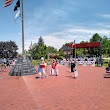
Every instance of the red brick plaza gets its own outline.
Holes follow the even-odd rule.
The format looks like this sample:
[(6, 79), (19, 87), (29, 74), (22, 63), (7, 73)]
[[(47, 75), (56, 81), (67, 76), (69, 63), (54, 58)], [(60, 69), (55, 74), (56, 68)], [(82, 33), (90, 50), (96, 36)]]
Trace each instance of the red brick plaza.
[[(105, 72), (105, 67), (84, 66), (77, 66), (78, 72), (79, 70), (79, 75), (77, 79), (69, 78), (69, 68), (66, 66), (59, 66), (59, 76), (48, 76), (48, 78), (44, 78), (38, 79), (34, 78), (38, 75), (26, 76), (21, 76), (19, 80), (14, 76), (8, 76), (10, 69), (6, 69), (4, 72), (0, 70), (0, 110), (110, 110), (110, 78), (103, 78), (103, 76)], [(49, 66), (48, 69), (49, 71)]]

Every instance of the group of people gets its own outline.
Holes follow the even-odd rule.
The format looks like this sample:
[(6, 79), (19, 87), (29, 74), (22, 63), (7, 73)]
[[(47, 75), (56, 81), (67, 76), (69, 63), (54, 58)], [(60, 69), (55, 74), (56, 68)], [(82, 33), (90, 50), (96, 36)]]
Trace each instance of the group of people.
[[(40, 78), (44, 77), (47, 78), (48, 76), (46, 72), (47, 72), (47, 66), (50, 65), (50, 69), (49, 67), (50, 71), (49, 69), (49, 75), (53, 76), (55, 76), (53, 75), (58, 76), (59, 73), (58, 66), (57, 58), (56, 60), (54, 59), (53, 59), (51, 64), (49, 59), (46, 64), (46, 62), (45, 62), (43, 57), (42, 57), (40, 62), (38, 66), (39, 79)], [(76, 63), (75, 65), (74, 59), (71, 59), (69, 63), (70, 71), (70, 77), (72, 77), (72, 73), (74, 73), (74, 78), (77, 78), (78, 76), (78, 72), (76, 68)]]
[[(43, 57), (42, 57), (40, 62), (38, 66), (39, 79), (40, 78), (44, 77), (47, 78), (48, 76), (46, 72), (47, 72), (47, 66), (50, 65), (50, 60), (47, 61), (47, 63), (45, 62)], [(49, 74), (53, 76), (55, 74), (57, 77), (58, 75), (58, 69), (57, 64), (58, 64), (56, 60), (54, 59), (53, 58), (50, 70), (50, 73)]]
[[(39, 76), (37, 77), (41, 78), (45, 77), (46, 78), (49, 76), (47, 75), (54, 76), (58, 76), (59, 75), (58, 64), (58, 60), (57, 59), (53, 59), (52, 62), (48, 59), (46, 63), (43, 57), (42, 57), (38, 66), (38, 72)], [(71, 78), (73, 74), (71, 73), (74, 73), (74, 78), (77, 78), (78, 74), (77, 70), (76, 69), (76, 65), (74, 61), (74, 59), (71, 59), (69, 62), (70, 72), (70, 76)], [(7, 59), (5, 62), (5, 60), (1, 63), (0, 68), (1, 66), (1, 70), (3, 70), (7, 67), (9, 66), (10, 67), (11, 66), (12, 68), (15, 64), (15, 60), (13, 59), (11, 63), (11, 65)], [(49, 72), (48, 74), (46, 73)], [(48, 72), (47, 70), (48, 68)]]
[(0, 65), (1, 69), (1, 70), (5, 70), (6, 68), (14, 65), (15, 64), (15, 60), (13, 59), (11, 63), (10, 63), (8, 59), (3, 59)]

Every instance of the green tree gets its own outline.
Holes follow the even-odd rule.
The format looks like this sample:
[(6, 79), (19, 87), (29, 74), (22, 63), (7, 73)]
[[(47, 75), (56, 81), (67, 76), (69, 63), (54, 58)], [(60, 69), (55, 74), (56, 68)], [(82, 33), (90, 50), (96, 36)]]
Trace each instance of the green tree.
[(99, 35), (98, 33), (95, 33), (90, 40), (90, 42), (101, 42), (102, 40), (102, 39)]
[(49, 46), (47, 47), (48, 53), (57, 53), (57, 49), (52, 46)]
[(0, 58), (4, 58), (2, 57), (7, 58), (13, 57), (12, 58), (18, 57), (17, 56), (18, 54), (17, 49), (18, 51), (18, 47), (14, 41), (9, 41), (5, 42), (1, 41), (0, 44)]
[(38, 43), (33, 46), (32, 53), (34, 59), (40, 59), (41, 57), (48, 58), (48, 54), (51, 53), (57, 53), (57, 49), (53, 48), (55, 47), (50, 46), (46, 46), (42, 37), (40, 36), (39, 40), (38, 38)]
[(38, 45), (44, 45), (44, 41), (42, 37), (40, 36), (39, 40), (38, 41)]
[[(98, 48), (90, 48), (89, 50), (89, 54), (92, 55), (98, 55), (98, 57), (101, 53), (101, 47), (96, 47)], [(102, 38), (100, 37), (98, 33), (94, 34), (90, 40), (90, 42), (100, 42), (101, 43), (102, 42)]]
[(110, 53), (110, 41), (105, 35), (102, 40), (102, 54), (109, 55)]

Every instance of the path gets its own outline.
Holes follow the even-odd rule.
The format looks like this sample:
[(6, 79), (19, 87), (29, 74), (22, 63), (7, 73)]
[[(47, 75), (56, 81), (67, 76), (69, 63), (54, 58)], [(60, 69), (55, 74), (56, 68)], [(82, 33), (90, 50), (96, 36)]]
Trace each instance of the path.
[(28, 76), (22, 76), (18, 81), (15, 76), (8, 76), (9, 69), (3, 73), (0, 73), (0, 77), (2, 77), (0, 80), (0, 110), (110, 110), (110, 78), (103, 78), (103, 75), (105, 71), (105, 67), (82, 66), (78, 66), (77, 68), (79, 72), (79, 76), (77, 79), (69, 78), (69, 71), (68, 67), (64, 66), (59, 66), (59, 72), (60, 72), (59, 76), (50, 76), (47, 78), (36, 79), (34, 78), (38, 75)]

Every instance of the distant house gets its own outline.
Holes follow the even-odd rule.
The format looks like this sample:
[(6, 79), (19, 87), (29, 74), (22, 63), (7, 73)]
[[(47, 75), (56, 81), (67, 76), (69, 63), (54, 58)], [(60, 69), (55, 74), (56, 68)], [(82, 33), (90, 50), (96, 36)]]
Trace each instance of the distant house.
[(71, 47), (69, 47), (65, 45), (59, 50), (62, 50), (64, 53), (66, 57), (66, 58), (70, 58), (71, 52)]

